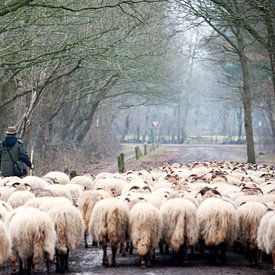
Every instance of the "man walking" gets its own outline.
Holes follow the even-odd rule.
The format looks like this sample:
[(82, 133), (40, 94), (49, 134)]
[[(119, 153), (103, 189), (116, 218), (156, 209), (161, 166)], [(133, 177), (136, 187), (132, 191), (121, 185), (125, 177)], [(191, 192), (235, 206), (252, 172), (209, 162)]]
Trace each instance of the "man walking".
[[(5, 177), (12, 176), (26, 176), (26, 165), (33, 170), (33, 164), (32, 164), (28, 155), (23, 145), (22, 141), (18, 139), (15, 127), (8, 127), (5, 138), (0, 144), (0, 159), (1, 175)], [(18, 174), (18, 169), (21, 173)], [(24, 173), (23, 171), (25, 171), (25, 175)]]

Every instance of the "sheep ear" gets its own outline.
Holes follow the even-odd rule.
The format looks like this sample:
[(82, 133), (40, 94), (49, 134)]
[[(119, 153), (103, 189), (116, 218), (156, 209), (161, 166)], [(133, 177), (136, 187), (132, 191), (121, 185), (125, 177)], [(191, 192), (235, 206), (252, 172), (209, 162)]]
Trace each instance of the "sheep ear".
[(200, 194), (203, 196), (201, 191), (200, 191), (196, 194), (195, 198), (198, 198), (196, 197)]
[(129, 191), (134, 190), (136, 190), (140, 188), (137, 186), (132, 186), (129, 190)]
[(26, 183), (23, 185), (29, 189), (27, 190), (32, 190), (32, 187), (27, 183)]
[(143, 190), (148, 190), (152, 193), (151, 189), (147, 186), (145, 186), (144, 185)]
[(19, 182), (15, 182), (10, 186), (15, 187), (16, 187), (21, 184)]

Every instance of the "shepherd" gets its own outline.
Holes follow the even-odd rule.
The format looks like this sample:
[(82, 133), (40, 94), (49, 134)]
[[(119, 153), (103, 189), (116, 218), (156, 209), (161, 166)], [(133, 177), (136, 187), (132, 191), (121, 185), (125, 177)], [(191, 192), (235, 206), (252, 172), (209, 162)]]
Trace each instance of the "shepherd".
[(1, 176), (5, 177), (12, 176), (17, 176), (22, 177), (27, 175), (27, 169), (26, 165), (31, 169), (35, 169), (25, 149), (22, 141), (19, 138), (18, 140), (16, 128), (12, 126), (7, 129), (5, 138), (0, 144), (0, 158)]

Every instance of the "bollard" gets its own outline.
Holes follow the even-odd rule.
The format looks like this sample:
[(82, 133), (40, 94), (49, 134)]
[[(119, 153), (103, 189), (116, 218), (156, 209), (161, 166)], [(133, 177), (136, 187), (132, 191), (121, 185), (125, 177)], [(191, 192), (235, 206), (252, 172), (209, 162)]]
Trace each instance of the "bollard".
[(144, 156), (148, 155), (147, 154), (147, 143), (144, 143)]
[(124, 153), (120, 153), (120, 154), (117, 158), (118, 167), (118, 171), (119, 173), (123, 173), (125, 172), (124, 157)]

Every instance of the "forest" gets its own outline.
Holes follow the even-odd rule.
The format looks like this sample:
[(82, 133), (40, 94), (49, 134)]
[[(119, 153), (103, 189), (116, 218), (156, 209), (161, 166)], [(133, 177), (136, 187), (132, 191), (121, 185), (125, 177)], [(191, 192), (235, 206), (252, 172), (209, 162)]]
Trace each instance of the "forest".
[(122, 143), (214, 143), (246, 144), (247, 162), (256, 163), (255, 148), (258, 144), (270, 152), (275, 151), (275, 2), (271, 0), (86, 0), (79, 1), (61, 0), (2, 0), (0, 6), (0, 138), (3, 139), (7, 126), (16, 126), (20, 137), (29, 151), (33, 149), (35, 153), (36, 166), (43, 172), (53, 169), (76, 168), (118, 152)]

